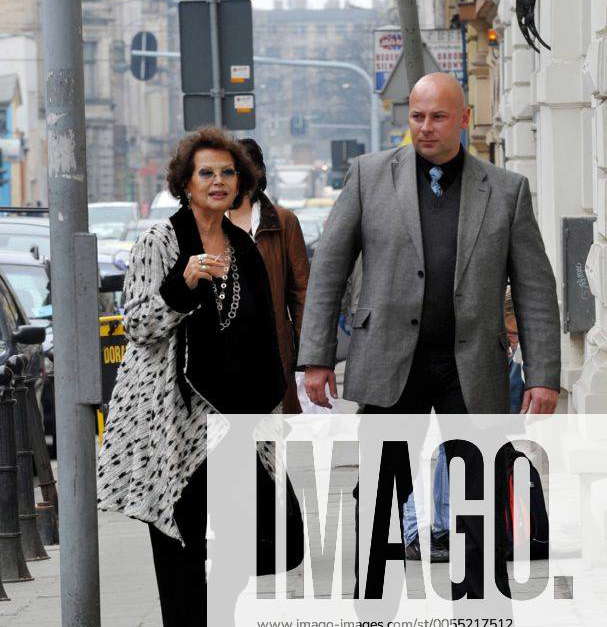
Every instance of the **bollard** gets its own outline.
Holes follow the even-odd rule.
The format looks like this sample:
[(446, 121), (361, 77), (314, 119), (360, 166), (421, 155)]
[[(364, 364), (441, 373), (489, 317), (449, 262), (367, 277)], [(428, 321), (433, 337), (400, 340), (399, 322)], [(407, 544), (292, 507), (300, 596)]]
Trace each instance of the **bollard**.
[(53, 504), (43, 501), (36, 504), (36, 513), (38, 513), (37, 524), (41, 539), (45, 546), (58, 544), (57, 538), (58, 534), (57, 516)]
[(56, 484), (53, 474), (49, 452), (47, 447), (44, 433), (43, 420), (35, 390), (36, 378), (28, 377), (25, 382), (27, 389), (28, 411), (28, 426), (31, 446), (33, 450), (35, 466), (42, 495), (44, 501), (52, 507), (52, 511), (44, 512), (48, 518), (46, 528), (47, 534), (45, 544), (59, 544), (58, 519), (58, 502)]
[(16, 403), (13, 396), (13, 391), (10, 384), (13, 377), (13, 372), (9, 368), (1, 367), (0, 372), (0, 580), (7, 582), (29, 581), (33, 579), (30, 574), (25, 559), (21, 539), (18, 514), (17, 461), (15, 431), (15, 419), (14, 415)]
[(7, 364), (14, 374), (14, 382), (15, 396), (17, 403), (15, 418), (15, 425), (17, 456), (18, 498), (18, 507), (23, 549), (26, 561), (49, 559), (42, 543), (36, 522), (37, 516), (35, 509), (33, 477), (33, 453), (30, 442), (28, 423), (27, 391), (24, 373), (27, 362), (24, 356), (13, 356), (8, 360)]

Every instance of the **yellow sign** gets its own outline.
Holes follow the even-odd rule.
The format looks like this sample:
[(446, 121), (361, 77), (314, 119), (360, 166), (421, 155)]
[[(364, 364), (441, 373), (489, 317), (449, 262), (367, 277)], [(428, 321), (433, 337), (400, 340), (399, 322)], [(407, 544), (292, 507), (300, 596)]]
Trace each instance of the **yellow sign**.
[(103, 316), (99, 318), (100, 324), (100, 338), (102, 369), (102, 407), (98, 409), (97, 415), (98, 431), (100, 441), (101, 441), (104, 429), (104, 413), (105, 409), (109, 403), (115, 382), (119, 366), (123, 359), (126, 350), (127, 342), (124, 332), (123, 319), (122, 315), (116, 315), (112, 316)]

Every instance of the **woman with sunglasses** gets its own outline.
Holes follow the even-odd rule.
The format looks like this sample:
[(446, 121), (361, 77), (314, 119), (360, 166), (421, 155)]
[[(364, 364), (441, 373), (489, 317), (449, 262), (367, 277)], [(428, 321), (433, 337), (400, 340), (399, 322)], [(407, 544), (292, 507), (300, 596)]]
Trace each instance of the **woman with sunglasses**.
[(271, 295), (264, 263), (252, 239), (225, 217), (227, 211), (239, 206), (242, 198), (256, 189), (259, 173), (240, 144), (217, 128), (204, 128), (186, 136), (177, 147), (168, 169), (169, 189), (182, 205), (167, 223), (154, 224), (134, 245), (125, 282), (125, 332), (129, 342), (114, 388), (98, 468), (98, 493), (100, 509), (119, 511), (149, 524), (164, 625), (181, 627), (206, 625), (206, 469), (207, 441), (220, 439), (224, 432), (207, 434), (206, 413), (270, 413), (278, 407), (286, 389), (277, 340)]

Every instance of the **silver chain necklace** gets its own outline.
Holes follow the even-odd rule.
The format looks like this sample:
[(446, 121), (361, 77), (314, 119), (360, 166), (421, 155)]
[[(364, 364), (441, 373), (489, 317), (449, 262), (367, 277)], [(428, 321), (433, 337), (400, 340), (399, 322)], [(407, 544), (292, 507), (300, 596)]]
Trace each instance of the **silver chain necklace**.
[[(236, 262), (235, 252), (233, 247), (229, 245), (226, 250), (226, 255), (229, 259), (229, 270), (225, 274), (221, 276), (220, 291), (213, 280), (212, 285), (218, 313), (220, 331), (223, 331), (229, 327), (232, 321), (236, 316), (239, 307), (240, 295), (240, 288), (238, 268)], [(222, 322), (222, 312), (226, 294), (228, 275), (231, 271), (233, 284), (231, 305), (226, 318)]]

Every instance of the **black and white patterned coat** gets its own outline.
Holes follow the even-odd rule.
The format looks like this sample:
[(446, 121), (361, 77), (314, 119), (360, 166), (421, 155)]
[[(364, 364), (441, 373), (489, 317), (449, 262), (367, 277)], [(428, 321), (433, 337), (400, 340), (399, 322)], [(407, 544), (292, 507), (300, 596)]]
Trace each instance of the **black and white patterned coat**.
[(219, 442), (228, 430), (228, 422), (224, 417), (213, 418), (213, 428), (207, 432), (207, 413), (216, 411), (203, 397), (196, 393), (191, 397), (191, 413), (187, 410), (177, 383), (177, 327), (187, 315), (170, 309), (159, 293), (161, 283), (178, 258), (179, 248), (176, 235), (171, 223), (158, 223), (142, 234), (132, 249), (129, 268), (125, 278), (125, 305), (124, 324), (128, 345), (118, 373), (110, 404), (104, 437), (98, 460), (98, 505), (100, 509), (118, 511), (137, 519), (151, 523), (168, 536), (182, 540), (173, 517), (174, 507), (190, 477), (206, 457), (207, 452)]

